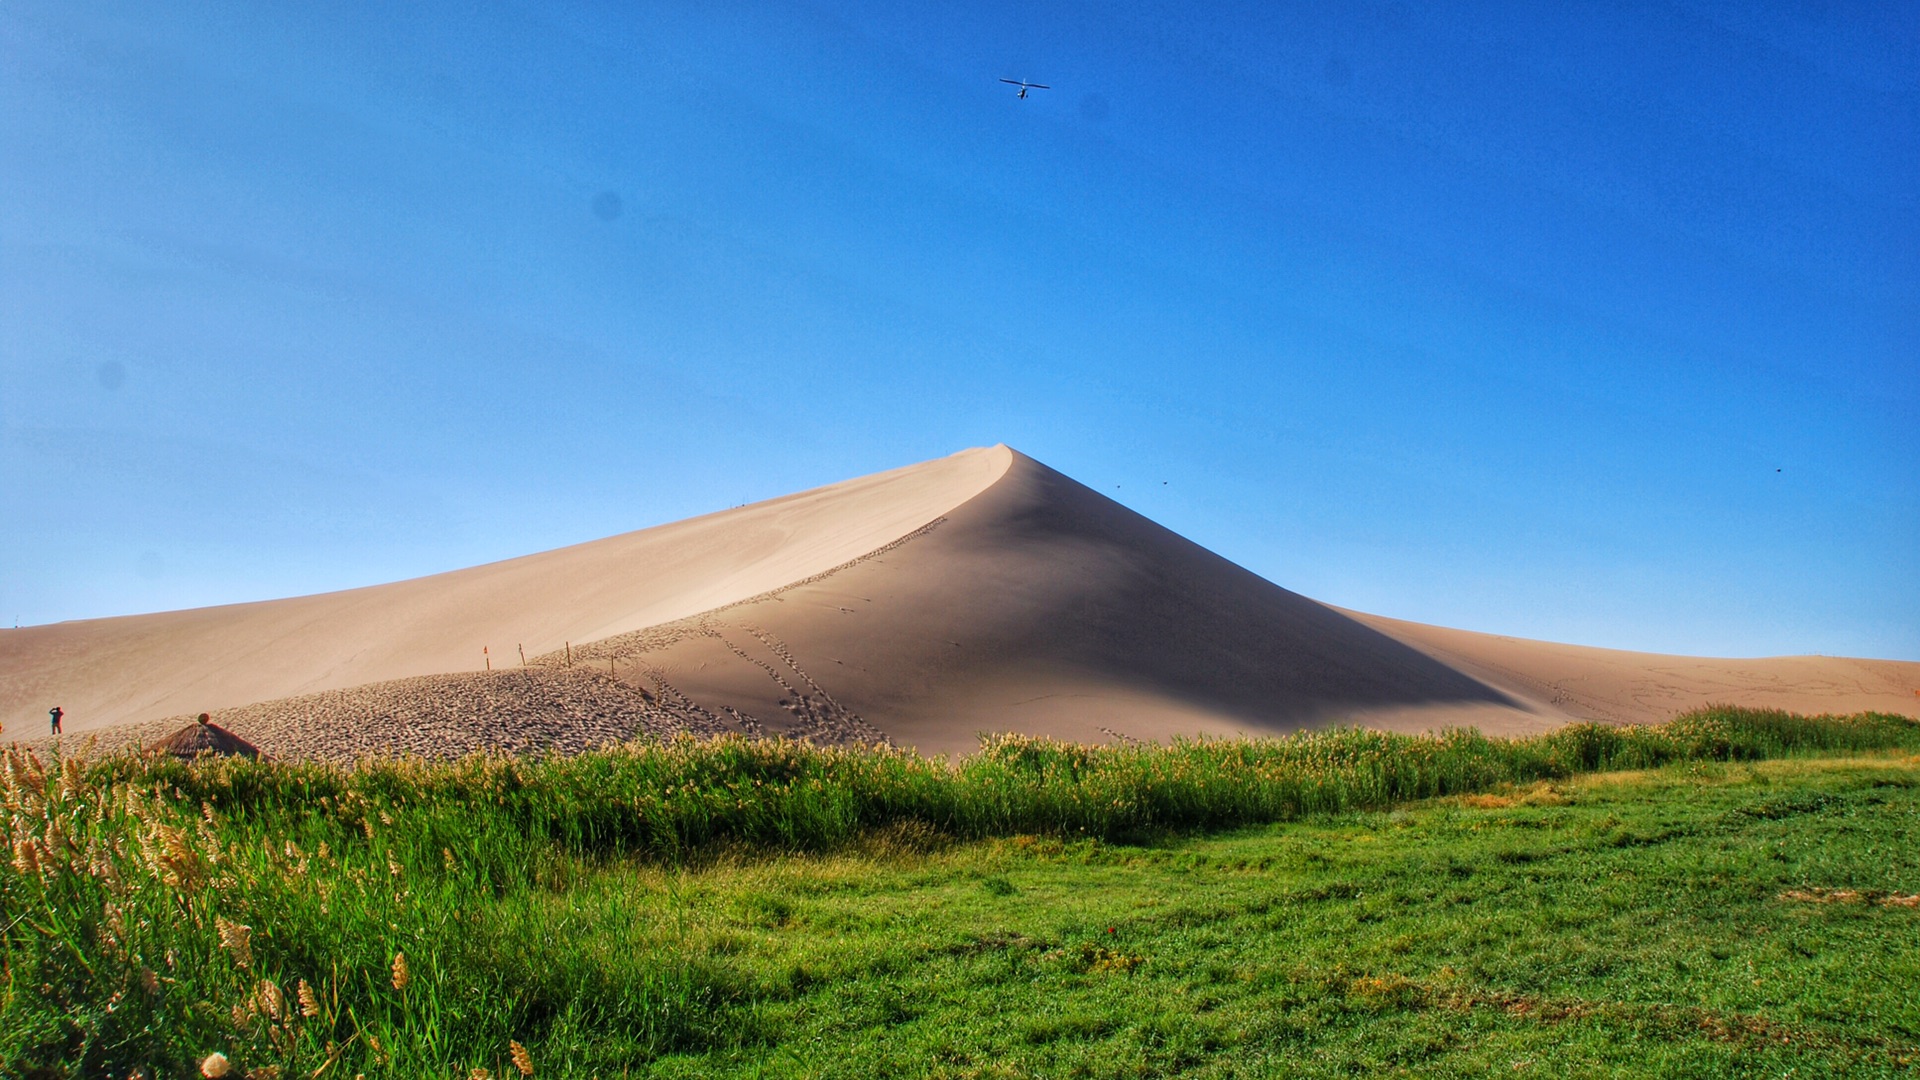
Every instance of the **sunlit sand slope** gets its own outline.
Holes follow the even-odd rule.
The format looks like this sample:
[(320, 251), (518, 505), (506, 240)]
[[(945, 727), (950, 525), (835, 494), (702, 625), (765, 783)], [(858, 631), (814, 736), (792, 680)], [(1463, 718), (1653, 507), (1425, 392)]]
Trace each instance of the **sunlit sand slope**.
[(1820, 656), (1731, 659), (1679, 656), (1585, 647), (1430, 626), (1355, 612), (1353, 617), (1495, 687), (1541, 714), (1620, 723), (1660, 722), (1680, 711), (1711, 702), (1813, 713), (1873, 710), (1920, 716), (1920, 663)]
[(481, 669), (486, 646), (496, 667), (518, 664), (517, 645), (529, 656), (709, 610), (829, 570), (918, 528), (991, 484), (1008, 463), (1003, 451), (977, 450), (758, 504), (553, 551), (409, 581), (292, 599), (0, 631), (0, 718), (9, 736), (43, 733), (49, 706), (65, 708), (70, 734), (126, 722), (227, 707), (406, 677)]

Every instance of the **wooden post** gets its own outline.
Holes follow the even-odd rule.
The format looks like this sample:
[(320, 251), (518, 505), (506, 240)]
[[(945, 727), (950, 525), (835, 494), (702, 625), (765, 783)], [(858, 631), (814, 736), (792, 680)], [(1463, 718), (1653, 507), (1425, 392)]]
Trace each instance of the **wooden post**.
[(523, 644), (517, 644), (517, 647), (523, 668), (526, 668), (526, 660), (524, 654), (524, 649)]
[(566, 665), (570, 667), (572, 664), (570, 642), (565, 642), (565, 659)]
[(491, 669), (489, 646), (483, 646), (483, 658), (485, 662), (486, 670), (490, 671)]

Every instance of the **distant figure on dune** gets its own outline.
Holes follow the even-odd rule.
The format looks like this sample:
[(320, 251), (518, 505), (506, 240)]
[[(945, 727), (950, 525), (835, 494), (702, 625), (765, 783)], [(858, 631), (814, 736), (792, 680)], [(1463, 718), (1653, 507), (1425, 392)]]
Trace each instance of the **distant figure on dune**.
[(62, 730), (62, 719), (64, 714), (62, 709), (56, 705), (49, 711), (51, 729), (51, 733), (55, 735), (61, 734)]

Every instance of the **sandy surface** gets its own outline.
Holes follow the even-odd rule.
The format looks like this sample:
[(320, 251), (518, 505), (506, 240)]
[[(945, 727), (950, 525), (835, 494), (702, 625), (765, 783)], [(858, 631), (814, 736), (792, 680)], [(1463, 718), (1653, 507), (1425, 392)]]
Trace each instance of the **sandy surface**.
[(1746, 659), (1688, 657), (1577, 646), (1432, 626), (1354, 612), (1353, 617), (1499, 689), (1543, 715), (1621, 723), (1654, 723), (1706, 702), (1782, 709), (1807, 713), (1872, 710), (1920, 716), (1920, 663), (1821, 656), (1795, 656)]
[(0, 723), (8, 735), (45, 732), (47, 709), (56, 703), (68, 712), (67, 731), (76, 734), (131, 721), (198, 712), (415, 676), (484, 670), (482, 648), (488, 648), (495, 668), (519, 665), (518, 648), (534, 655), (707, 611), (806, 578), (895, 541), (991, 484), (1006, 464), (994, 451), (977, 450), (762, 503), (535, 555), (393, 584), (299, 598), (0, 631)]
[[(1410, 731), (1470, 724), (1503, 735), (1543, 730), (1572, 719), (1650, 722), (1710, 701), (1814, 711), (1920, 711), (1920, 664), (1821, 657), (1719, 660), (1592, 649), (1426, 626), (1331, 608), (1265, 581), (1015, 451), (997, 446), (606, 540), (412, 581), (290, 600), (0, 631), (0, 738), (42, 736), (49, 704), (67, 709), (69, 735), (153, 739), (203, 711), (272, 754), (345, 759), (360, 753), (569, 750), (668, 731), (782, 733), (824, 741), (890, 741), (929, 752), (965, 752), (983, 731), (1020, 730), (1082, 740), (1274, 733), (1343, 721)], [(479, 672), (483, 644), (500, 670)]]

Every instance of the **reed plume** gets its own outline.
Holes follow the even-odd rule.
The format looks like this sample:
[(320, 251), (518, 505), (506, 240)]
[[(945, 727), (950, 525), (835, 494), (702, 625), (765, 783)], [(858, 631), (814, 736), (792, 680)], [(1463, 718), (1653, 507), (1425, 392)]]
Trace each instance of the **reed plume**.
[(277, 983), (271, 980), (263, 980), (258, 984), (255, 994), (259, 1010), (274, 1021), (283, 1020), (285, 1012), (284, 995)]
[(231, 953), (237, 966), (244, 970), (251, 969), (253, 960), (250, 944), (251, 927), (230, 921), (222, 917), (216, 916), (216, 929), (221, 947)]

